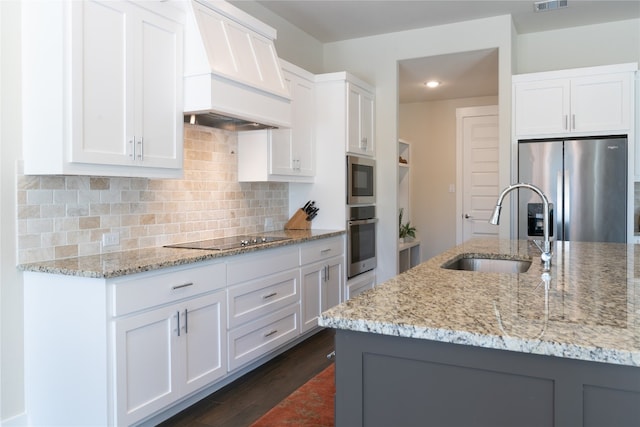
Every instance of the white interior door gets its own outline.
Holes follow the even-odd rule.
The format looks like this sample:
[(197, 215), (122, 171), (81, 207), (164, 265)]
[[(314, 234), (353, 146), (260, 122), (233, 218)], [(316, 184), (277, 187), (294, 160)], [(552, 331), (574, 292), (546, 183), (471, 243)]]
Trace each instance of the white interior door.
[(462, 108), (457, 110), (458, 134), (458, 188), (462, 190), (458, 195), (458, 212), (457, 243), (476, 237), (498, 237), (498, 227), (489, 224), (488, 221), (495, 205), (499, 190), (498, 167), (499, 163), (498, 140), (498, 123), (497, 106)]

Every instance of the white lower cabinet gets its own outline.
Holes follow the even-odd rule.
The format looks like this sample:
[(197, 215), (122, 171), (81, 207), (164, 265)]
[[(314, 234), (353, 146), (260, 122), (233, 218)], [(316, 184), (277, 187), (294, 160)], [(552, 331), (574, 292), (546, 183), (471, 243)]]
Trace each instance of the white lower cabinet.
[(25, 306), (25, 380), (26, 409), (30, 425), (99, 426), (126, 426), (134, 424), (165, 409), (185, 396), (210, 384), (226, 374), (226, 267), (225, 263), (208, 261), (186, 266), (174, 267), (109, 279), (24, 272)]
[(301, 306), (301, 332), (306, 332), (318, 326), (317, 320), (322, 312), (340, 303), (345, 279), (344, 240), (342, 236), (310, 243), (302, 246), (300, 252), (302, 265), (301, 270), (302, 297)]
[(345, 289), (345, 300), (348, 300), (354, 297), (367, 290), (374, 288), (376, 281), (375, 270), (371, 270), (348, 280)]
[(340, 303), (340, 298), (342, 279), (344, 272), (344, 259), (341, 257), (336, 257), (323, 262), (303, 267), (302, 272), (303, 299), (302, 304), (302, 332), (305, 332), (318, 326), (318, 318), (322, 312)]
[[(237, 375), (249, 370), (253, 361), (263, 360), (317, 324), (317, 316), (324, 310), (340, 302), (344, 281), (344, 235), (245, 254), (113, 278), (92, 278), (24, 271), (25, 327), (25, 399), (29, 425), (102, 426), (124, 426), (155, 423), (173, 406), (215, 390), (232, 373)], [(301, 315), (307, 320), (301, 329)]]
[(299, 272), (297, 268), (228, 288), (227, 296), (229, 324), (228, 341), (229, 371), (235, 370), (267, 353), (299, 335), (299, 303), (300, 297)]
[(130, 280), (125, 279), (113, 285), (114, 303), (115, 354), (117, 425), (130, 425), (155, 413), (181, 398), (207, 385), (226, 374), (226, 295), (224, 288), (226, 281), (226, 266), (222, 263), (207, 266), (174, 270)]
[(228, 349), (229, 371), (235, 370), (255, 360), (299, 335), (300, 331), (299, 318), (300, 295), (299, 272), (299, 250), (297, 246), (290, 246), (270, 251), (236, 257), (228, 263), (229, 286), (227, 290), (228, 318)]
[(178, 399), (213, 382), (226, 374), (226, 345), (225, 334), (226, 295), (224, 290), (115, 321), (118, 425), (129, 425), (164, 408)]
[(229, 371), (235, 370), (245, 365), (294, 338), (299, 335), (299, 305), (295, 304), (233, 329), (228, 332), (229, 346)]

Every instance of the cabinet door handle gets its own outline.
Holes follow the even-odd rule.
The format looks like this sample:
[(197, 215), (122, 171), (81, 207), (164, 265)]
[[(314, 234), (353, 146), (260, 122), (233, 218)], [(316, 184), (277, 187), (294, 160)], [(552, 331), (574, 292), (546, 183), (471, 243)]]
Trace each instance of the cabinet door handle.
[(265, 338), (273, 335), (277, 333), (279, 331), (275, 330), (273, 330), (269, 332), (264, 335)]
[(135, 158), (135, 143), (134, 145), (135, 136), (132, 140), (131, 138), (128, 142), (129, 144), (129, 156), (133, 161)]
[(179, 309), (176, 313), (177, 321), (177, 336), (180, 336), (180, 313)]
[(324, 249), (320, 251), (321, 255), (324, 255), (328, 253), (333, 249), (330, 248), (326, 248), (328, 249)]
[(188, 311), (185, 307), (184, 314), (185, 312), (185, 333), (189, 334), (188, 333)]
[(568, 115), (564, 115), (564, 129), (566, 130), (570, 129), (568, 127)]
[(273, 297), (277, 295), (277, 292), (273, 292), (269, 294), (263, 296), (263, 299), (268, 299)]
[(191, 286), (193, 285), (193, 282), (189, 282), (189, 283), (182, 284), (180, 285), (176, 285), (172, 287), (172, 290), (175, 290)]
[(576, 128), (576, 119), (575, 114), (572, 114), (572, 130), (575, 130)]
[(140, 161), (143, 161), (143, 137), (141, 137), (137, 142), (137, 144), (139, 148), (138, 152), (137, 157)]
[(330, 279), (330, 267), (328, 264), (326, 267), (326, 280), (329, 281)]

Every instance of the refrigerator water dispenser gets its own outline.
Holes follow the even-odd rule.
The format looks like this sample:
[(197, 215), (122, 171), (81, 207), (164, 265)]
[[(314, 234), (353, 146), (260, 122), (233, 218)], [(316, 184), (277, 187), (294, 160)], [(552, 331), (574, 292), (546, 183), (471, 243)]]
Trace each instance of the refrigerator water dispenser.
[[(543, 203), (527, 203), (527, 228), (529, 237), (534, 237), (543, 236)], [(550, 203), (550, 225), (549, 236), (553, 237), (554, 224), (553, 209), (553, 204)]]

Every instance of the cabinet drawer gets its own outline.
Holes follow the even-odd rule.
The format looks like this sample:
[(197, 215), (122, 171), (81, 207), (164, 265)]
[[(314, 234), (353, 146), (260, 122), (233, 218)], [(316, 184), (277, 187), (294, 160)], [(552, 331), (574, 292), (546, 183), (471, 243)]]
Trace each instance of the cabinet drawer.
[(375, 285), (375, 274), (371, 272), (367, 272), (352, 279), (347, 282), (345, 299), (348, 300), (352, 298), (369, 289), (372, 289)]
[(228, 311), (228, 321), (229, 329), (237, 326), (299, 301), (299, 270), (295, 269), (251, 282), (229, 288), (227, 293)]
[(229, 370), (231, 371), (240, 367), (295, 338), (299, 333), (299, 304), (294, 304), (269, 315), (229, 331), (228, 336), (229, 362)]
[(119, 316), (147, 308), (168, 303), (224, 287), (226, 283), (225, 264), (219, 263), (200, 267), (160, 270), (155, 274), (137, 279), (123, 280), (114, 284), (113, 289), (114, 305), (113, 316)]
[(261, 251), (251, 254), (245, 254), (234, 257), (227, 262), (227, 283), (230, 285), (248, 281), (298, 267), (298, 245), (293, 245), (282, 248), (270, 249)]
[(330, 238), (322, 239), (315, 242), (307, 243), (301, 246), (300, 253), (300, 264), (303, 265), (319, 261), (343, 254), (344, 250), (344, 238), (341, 236)]

